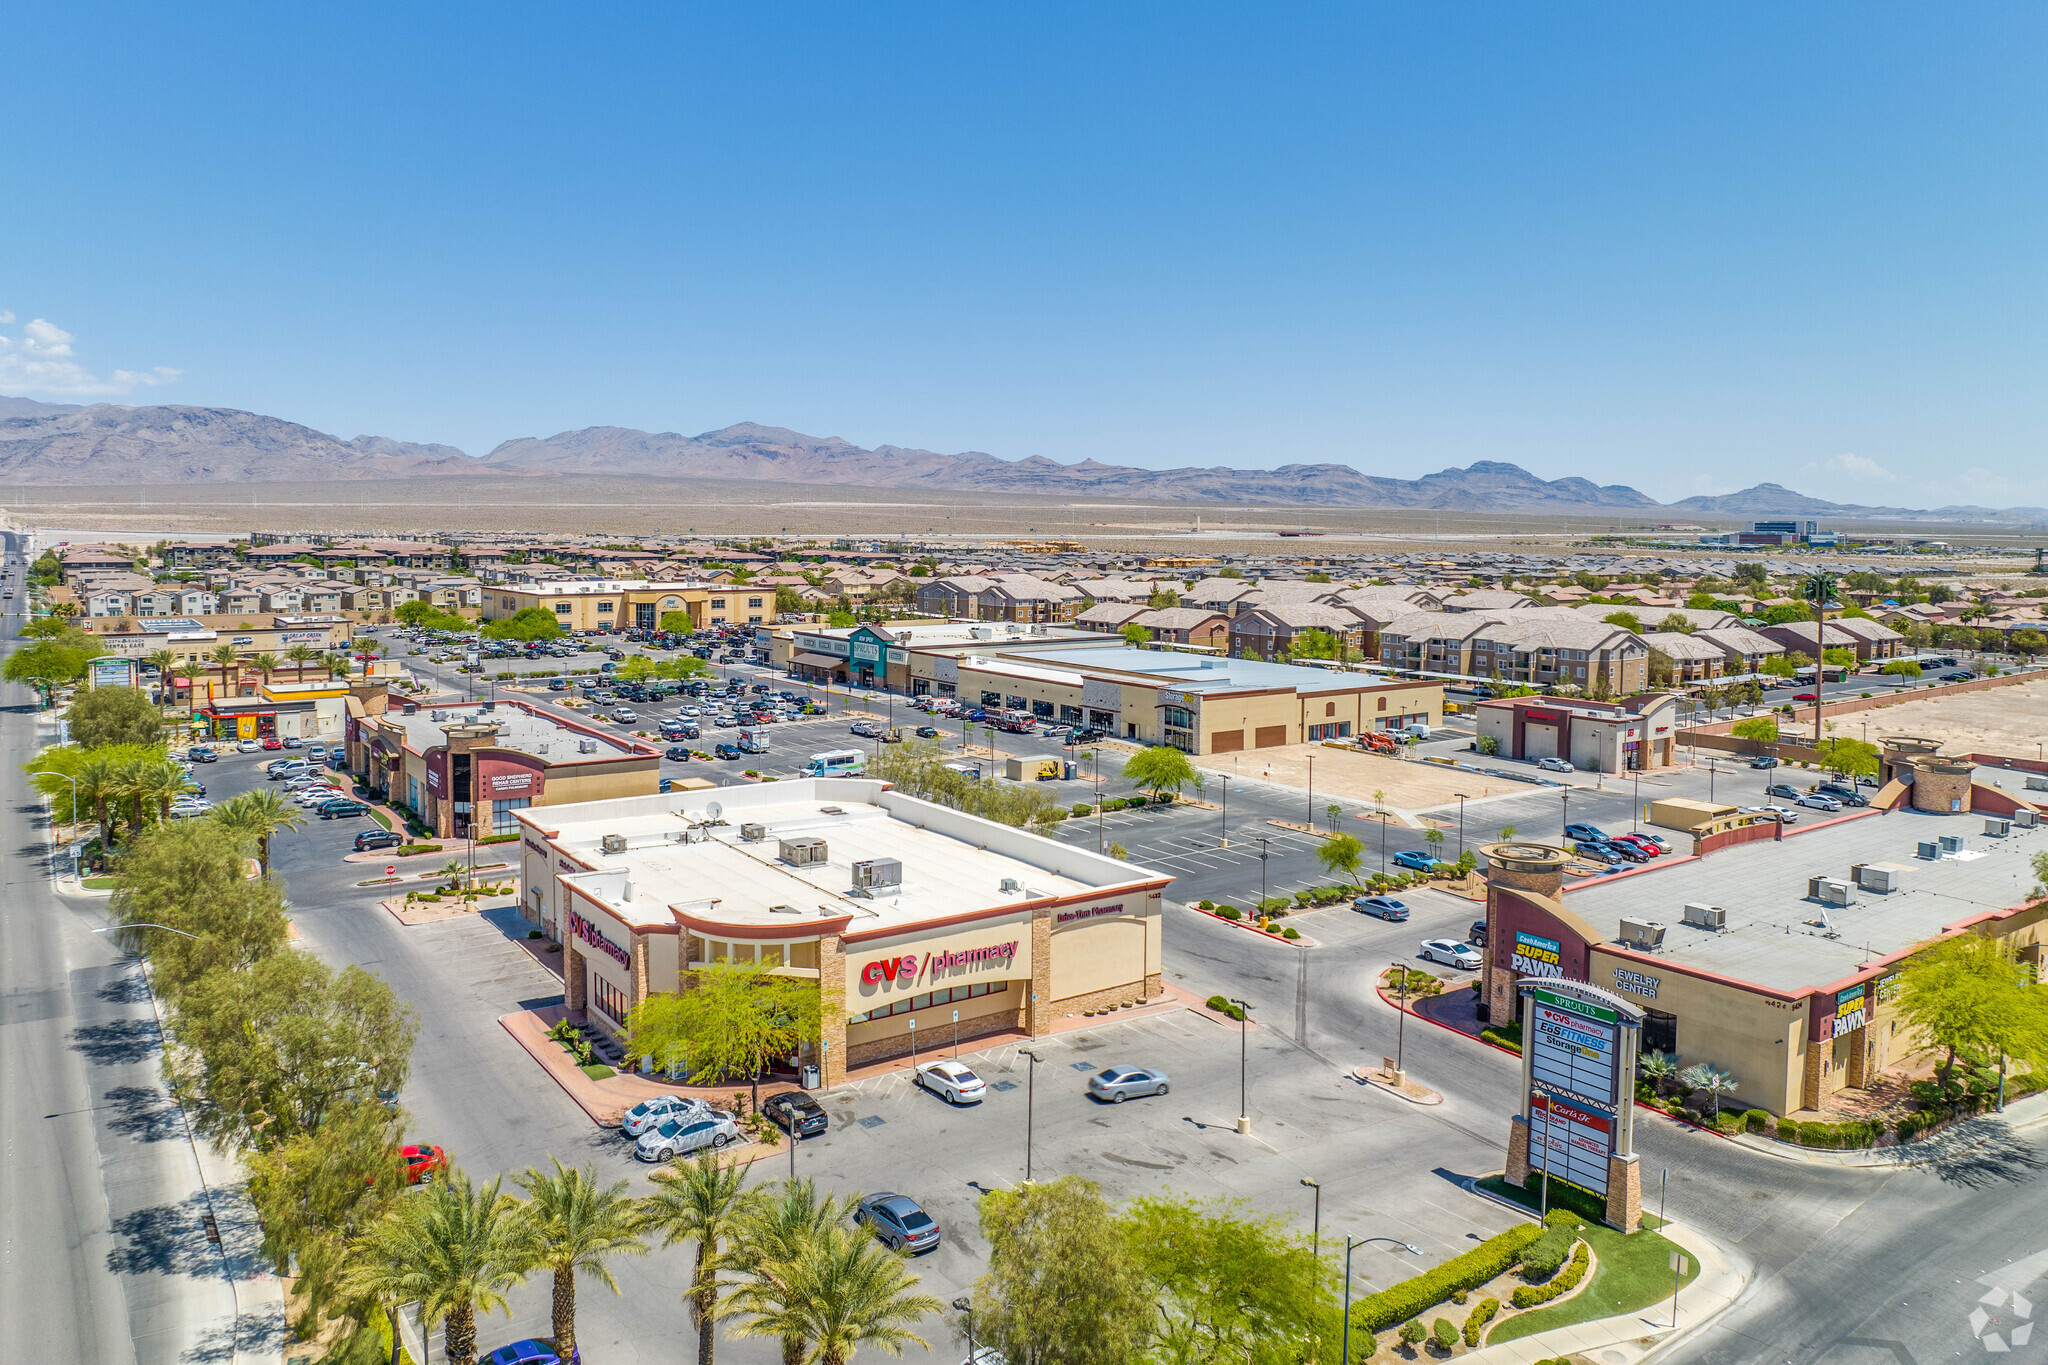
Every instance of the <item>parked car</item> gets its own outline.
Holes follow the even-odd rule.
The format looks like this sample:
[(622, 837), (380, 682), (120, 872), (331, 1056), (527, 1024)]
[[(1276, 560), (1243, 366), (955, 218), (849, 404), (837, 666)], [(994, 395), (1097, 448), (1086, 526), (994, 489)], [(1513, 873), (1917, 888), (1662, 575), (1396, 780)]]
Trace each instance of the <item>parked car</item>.
[(913, 1198), (892, 1192), (883, 1192), (863, 1198), (856, 1207), (853, 1217), (856, 1223), (867, 1227), (884, 1243), (894, 1249), (919, 1253), (936, 1247), (942, 1238), (939, 1226)]
[(237, 750), (241, 752), (260, 752), (264, 747), (263, 743), (254, 739), (242, 739), (236, 745)]
[(1652, 858), (1663, 855), (1667, 850), (1652, 838), (1631, 833), (1613, 835), (1608, 842), (1627, 845)]
[(1170, 1093), (1169, 1077), (1162, 1071), (1149, 1068), (1109, 1067), (1091, 1076), (1087, 1084), (1088, 1093), (1095, 1099), (1118, 1104), (1128, 1098), (1140, 1096), (1162, 1096)]
[(1772, 769), (1780, 766), (1780, 760), (1773, 756), (1766, 755), (1754, 759), (1749, 765), (1752, 769), (1765, 770)]
[(280, 750), (285, 747), (281, 739), (274, 737), (261, 740), (261, 749), (266, 750)]
[(1538, 770), (1557, 772), (1576, 772), (1575, 767), (1570, 761), (1555, 757), (1546, 757), (1537, 761)]
[(1831, 782), (1822, 784), (1816, 789), (1818, 793), (1829, 796), (1844, 806), (1853, 807), (1865, 807), (1869, 805), (1868, 798), (1846, 785)]
[(936, 738), (940, 733), (934, 726), (926, 725), (917, 727), (915, 731), (916, 736), (920, 738)]
[(1950, 682), (1962, 682), (1971, 681), (1975, 676), (1971, 671), (1958, 669), (1939, 675), (1941, 681)]
[(1468, 930), (1468, 941), (1477, 946), (1482, 947), (1486, 945), (1488, 933), (1486, 920), (1482, 918), (1474, 921)]
[(664, 750), (663, 755), (664, 759), (676, 762), (688, 762), (691, 758), (691, 750), (685, 745), (673, 745)]
[(1483, 958), (1481, 953), (1471, 945), (1454, 939), (1443, 938), (1424, 941), (1418, 955), (1421, 960), (1434, 962), (1460, 970), (1477, 970), (1482, 964)]
[(1788, 783), (1776, 783), (1768, 786), (1766, 790), (1766, 796), (1792, 801), (1796, 801), (1804, 794)]
[(1797, 812), (1789, 808), (1772, 805), (1738, 807), (1738, 814), (1745, 814), (1778, 820), (1782, 824), (1797, 823)]
[(772, 1096), (762, 1104), (762, 1112), (786, 1132), (790, 1132), (802, 1137), (825, 1132), (829, 1126), (829, 1116), (811, 1096), (800, 1091), (782, 1093)]
[(620, 724), (629, 724), (636, 723), (639, 719), (637, 713), (630, 708), (621, 706), (611, 713), (610, 718), (613, 722)]
[(1800, 806), (1830, 812), (1839, 812), (1842, 808), (1842, 803), (1833, 797), (1816, 791), (1799, 796), (1794, 803)]
[(447, 1161), (444, 1149), (430, 1144), (408, 1144), (399, 1150), (405, 1165), (407, 1178), (410, 1184), (430, 1184), (435, 1171), (446, 1169)]
[(1407, 850), (1396, 853), (1392, 860), (1395, 865), (1406, 869), (1428, 873), (1434, 870), (1440, 860), (1425, 851)]
[(1567, 840), (1605, 842), (1608, 836), (1596, 826), (1584, 823), (1573, 823), (1565, 826), (1564, 835)]
[(395, 831), (383, 830), (373, 830), (360, 832), (354, 839), (354, 851), (358, 852), (384, 848), (401, 847), (404, 841), (402, 836)]
[(539, 1339), (526, 1339), (500, 1347), (478, 1358), (478, 1365), (580, 1365), (580, 1346), (573, 1346), (570, 1361), (564, 1362), (550, 1341)]
[(1371, 895), (1354, 899), (1353, 909), (1392, 922), (1404, 922), (1410, 918), (1410, 912), (1404, 903), (1392, 897), (1383, 895)]
[(1796, 702), (1811, 702), (1819, 700), (1816, 692), (1808, 691), (1794, 694), (1792, 700)]
[(212, 763), (218, 761), (218, 755), (210, 748), (202, 746), (195, 746), (187, 750), (187, 760), (194, 763)]
[(1601, 845), (1614, 854), (1622, 861), (1634, 864), (1646, 863), (1653, 855), (1642, 850), (1631, 843), (1612, 838), (1600, 841)]
[(685, 1116), (700, 1116), (714, 1112), (712, 1106), (700, 1099), (668, 1094), (648, 1099), (628, 1109), (622, 1117), (620, 1127), (627, 1136), (638, 1138), (664, 1121)]
[(646, 1161), (666, 1161), (707, 1147), (720, 1149), (743, 1136), (730, 1114), (713, 1110), (704, 1115), (686, 1115), (666, 1119), (640, 1137), (635, 1150), (636, 1157)]
[(850, 732), (857, 736), (869, 738), (881, 738), (885, 732), (882, 726), (866, 721), (861, 721), (853, 724), (850, 728)]
[(986, 1083), (964, 1064), (952, 1059), (920, 1064), (914, 1072), (914, 1084), (956, 1105), (982, 1102), (986, 1095)]
[(316, 808), (322, 819), (352, 818), (369, 814), (369, 807), (364, 803), (350, 799), (344, 798), (327, 801)]
[(713, 753), (720, 760), (737, 760), (743, 757), (742, 751), (736, 745), (726, 744), (719, 744), (714, 746)]

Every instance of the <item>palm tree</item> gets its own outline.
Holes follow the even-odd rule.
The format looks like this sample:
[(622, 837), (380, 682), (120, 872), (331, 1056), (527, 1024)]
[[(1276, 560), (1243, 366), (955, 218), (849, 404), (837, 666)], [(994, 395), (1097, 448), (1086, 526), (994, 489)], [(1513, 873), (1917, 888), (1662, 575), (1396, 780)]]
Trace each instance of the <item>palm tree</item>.
[(1653, 1051), (1639, 1055), (1638, 1072), (1660, 1093), (1665, 1082), (1675, 1079), (1678, 1073), (1677, 1060), (1672, 1054), (1660, 1051)]
[(330, 651), (320, 655), (320, 661), (327, 671), (331, 680), (338, 678), (346, 679), (350, 672), (350, 658), (345, 652)]
[(1827, 607), (1838, 591), (1838, 580), (1834, 574), (1825, 570), (1818, 570), (1806, 576), (1802, 582), (1801, 593), (1813, 606), (1816, 628), (1814, 714), (1813, 742), (1817, 746), (1821, 739), (1825, 675), (1825, 624)]
[(1705, 1091), (1706, 1103), (1701, 1112), (1709, 1118), (1718, 1116), (1721, 1095), (1735, 1089), (1738, 1083), (1737, 1078), (1706, 1063), (1698, 1063), (1679, 1073), (1678, 1080), (1696, 1093)]
[(112, 844), (112, 830), (108, 820), (108, 803), (115, 795), (115, 766), (105, 759), (91, 759), (84, 763), (75, 775), (77, 784), (79, 803), (92, 806), (100, 831), (100, 837), (103, 849)]
[(172, 799), (194, 789), (195, 785), (176, 762), (166, 756), (137, 761), (133, 778), (137, 794), (141, 800), (154, 803), (158, 810), (160, 821), (167, 821), (169, 808)]
[(860, 1346), (870, 1344), (898, 1356), (906, 1345), (930, 1346), (908, 1326), (941, 1309), (938, 1299), (914, 1291), (918, 1281), (901, 1254), (883, 1247), (864, 1231), (834, 1226), (807, 1240), (798, 1257), (776, 1265), (774, 1279), (756, 1279), (735, 1290), (732, 1309), (749, 1317), (740, 1329), (742, 1334), (804, 1339), (812, 1344), (805, 1358), (820, 1365), (846, 1365)]
[(214, 812), (215, 818), (230, 829), (248, 839), (256, 849), (262, 875), (268, 876), (271, 840), (276, 832), (300, 829), (306, 821), (304, 809), (270, 788), (249, 791), (223, 802)]
[(479, 1188), (460, 1170), (450, 1170), (446, 1178), (397, 1203), (367, 1231), (354, 1248), (353, 1264), (344, 1279), (345, 1291), (392, 1305), (419, 1302), (427, 1328), (445, 1319), (445, 1357), (449, 1365), (475, 1365), (475, 1316), (506, 1307), (505, 1293), (525, 1275), (522, 1240), (524, 1229), (518, 1200), (500, 1192), (498, 1178)]
[(267, 686), (271, 679), (271, 675), (281, 666), (279, 658), (275, 653), (266, 651), (254, 654), (248, 662), (261, 671), (263, 685)]
[(285, 651), (285, 658), (292, 662), (296, 669), (295, 682), (303, 682), (305, 669), (308, 662), (318, 657), (319, 651), (304, 642), (293, 645)]
[(192, 680), (203, 671), (199, 666), (189, 661), (174, 664), (169, 673), (170, 678), (186, 680), (188, 688), (188, 721), (196, 716), (196, 690), (190, 686)]
[(143, 828), (142, 806), (145, 799), (153, 799), (154, 793), (148, 773), (149, 760), (136, 757), (114, 767), (109, 779), (109, 796), (117, 805), (121, 801), (127, 801), (130, 835), (139, 834)]
[(535, 1268), (546, 1267), (553, 1271), (553, 1341), (556, 1355), (566, 1361), (575, 1357), (576, 1274), (581, 1269), (617, 1294), (621, 1291), (604, 1262), (613, 1255), (643, 1255), (650, 1249), (638, 1234), (642, 1219), (638, 1201), (629, 1195), (626, 1179), (601, 1189), (593, 1169), (567, 1169), (552, 1155), (553, 1175), (532, 1167), (515, 1178), (529, 1195), (523, 1211), (529, 1253)]
[(659, 1189), (645, 1200), (647, 1230), (663, 1234), (665, 1247), (692, 1240), (698, 1245), (689, 1296), (698, 1332), (698, 1365), (714, 1365), (714, 1322), (717, 1315), (720, 1248), (745, 1223), (751, 1200), (744, 1183), (748, 1164), (724, 1168), (708, 1150), (692, 1162), (673, 1164), (653, 1177)]
[(178, 661), (175, 653), (167, 648), (163, 648), (151, 652), (144, 656), (142, 662), (156, 669), (161, 685), (159, 705), (164, 705), (171, 690), (170, 679)]
[(228, 669), (238, 666), (239, 654), (232, 644), (222, 643), (214, 648), (208, 655), (212, 662), (222, 670), (222, 691), (224, 696), (232, 696), (228, 673)]
[(831, 1229), (846, 1225), (853, 1201), (819, 1197), (813, 1182), (807, 1178), (782, 1182), (775, 1196), (764, 1196), (752, 1205), (736, 1234), (727, 1263), (748, 1278), (733, 1294), (731, 1311), (757, 1313), (764, 1309), (795, 1334), (781, 1336), (783, 1365), (804, 1365), (810, 1343), (793, 1322), (781, 1319), (778, 1311), (790, 1289), (786, 1267), (800, 1261), (805, 1251)]

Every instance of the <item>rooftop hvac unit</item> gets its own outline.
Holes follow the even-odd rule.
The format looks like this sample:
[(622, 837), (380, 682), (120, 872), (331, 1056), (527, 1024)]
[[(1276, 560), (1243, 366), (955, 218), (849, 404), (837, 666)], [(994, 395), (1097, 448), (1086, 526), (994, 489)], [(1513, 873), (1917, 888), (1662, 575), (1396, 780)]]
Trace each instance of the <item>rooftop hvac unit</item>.
[(628, 841), (626, 835), (608, 834), (601, 837), (601, 849), (606, 854), (620, 854), (627, 851)]
[(765, 825), (758, 823), (743, 823), (740, 828), (741, 840), (748, 842), (756, 842), (766, 839), (766, 829)]
[(434, 710), (430, 712), (430, 719), (432, 722), (439, 723), (445, 722), (448, 718), (448, 713), (443, 710)]
[(1826, 906), (1846, 906), (1852, 903), (1854, 898), (1854, 887), (1847, 881), (1834, 878), (1813, 878), (1809, 895)]
[(1939, 851), (1944, 854), (1953, 854), (1962, 851), (1964, 844), (1963, 836), (1938, 836)]
[(577, 753), (593, 753), (598, 750), (598, 741), (591, 739), (578, 740)]
[(778, 853), (780, 860), (795, 866), (804, 866), (827, 863), (828, 845), (824, 839), (814, 837), (780, 838)]
[(1888, 894), (1901, 889), (1904, 869), (1890, 864), (1868, 864), (1854, 868), (1854, 881), (1864, 890), (1878, 894)]
[(1986, 817), (1984, 823), (1984, 834), (1993, 837), (2006, 837), (2011, 833), (2012, 820), (2001, 817)]
[(1940, 850), (1936, 842), (1926, 841), (1918, 841), (1917, 846), (1917, 856), (1922, 859), (1929, 860), (1936, 860), (1940, 855)]
[(480, 709), (482, 713), (490, 713), (494, 712), (497, 704), (495, 701), (486, 701), (481, 704)]
[(1014, 878), (1003, 878), (999, 884), (999, 892), (1003, 894), (1012, 894), (1020, 892), (1022, 888), (1021, 882)]
[(2040, 775), (2028, 775), (2025, 780), (2025, 786), (2027, 790), (2048, 791), (2048, 776)]
[(1640, 949), (1652, 950), (1662, 945), (1666, 929), (1662, 923), (1643, 919), (1625, 917), (1620, 920), (1620, 940), (1623, 944)]
[(1713, 930), (1725, 930), (1725, 911), (1723, 907), (1701, 903), (1686, 903), (1683, 909), (1682, 918), (1683, 922), (1696, 927)]
[(853, 885), (858, 888), (871, 890), (885, 887), (900, 886), (902, 882), (902, 865), (900, 859), (874, 859), (852, 863)]
[(2039, 824), (2039, 813), (2031, 809), (2021, 809), (2015, 811), (2011, 818), (2014, 825), (2024, 829), (2036, 828)]

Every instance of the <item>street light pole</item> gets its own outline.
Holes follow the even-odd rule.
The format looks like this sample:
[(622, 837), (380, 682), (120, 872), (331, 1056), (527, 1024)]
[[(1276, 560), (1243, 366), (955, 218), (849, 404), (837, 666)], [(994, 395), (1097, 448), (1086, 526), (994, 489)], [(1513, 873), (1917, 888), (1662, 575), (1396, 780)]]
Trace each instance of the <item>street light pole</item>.
[(1307, 824), (1312, 834), (1315, 826), (1313, 795), (1313, 755), (1309, 754), (1307, 758)]
[(1391, 964), (1393, 970), (1399, 974), (1399, 1011), (1397, 1023), (1397, 1051), (1395, 1072), (1397, 1077), (1405, 1078), (1404, 1056), (1406, 1004), (1405, 1004), (1407, 969), (1405, 962), (1397, 960)]
[(1039, 1055), (1029, 1049), (1020, 1049), (1020, 1055), (1030, 1060), (1030, 1065), (1027, 1071), (1027, 1163), (1024, 1184), (1032, 1184), (1032, 1163), (1035, 1116), (1035, 1070), (1038, 1063), (1042, 1060)]
[(1259, 858), (1261, 863), (1261, 901), (1267, 899), (1267, 860), (1269, 856), (1268, 846), (1270, 841), (1267, 837), (1259, 836), (1256, 840), (1260, 846)]
[(1314, 1210), (1312, 1218), (1312, 1255), (1319, 1255), (1320, 1194), (1321, 1188), (1319, 1182), (1308, 1178), (1301, 1178), (1299, 1182), (1302, 1186), (1311, 1188), (1314, 1192)]
[(1221, 793), (1221, 807), (1222, 811), (1220, 828), (1219, 847), (1228, 848), (1227, 802), (1228, 784), (1228, 778), (1223, 778), (1218, 780)]
[(1464, 851), (1465, 827), (1465, 803), (1468, 798), (1465, 793), (1456, 793), (1459, 804), (1459, 825), (1458, 846), (1459, 856), (1461, 860)]
[(1229, 1002), (1238, 1007), (1240, 1011), (1241, 1052), (1240, 1069), (1240, 1110), (1237, 1127), (1240, 1134), (1249, 1133), (1247, 1061), (1248, 1057), (1248, 1017), (1253, 1007), (1245, 1000), (1233, 999)]
[(952, 1306), (965, 1314), (968, 1343), (968, 1365), (976, 1365), (975, 1358), (976, 1354), (973, 1321), (973, 1308), (971, 1300), (964, 1295), (953, 1299)]

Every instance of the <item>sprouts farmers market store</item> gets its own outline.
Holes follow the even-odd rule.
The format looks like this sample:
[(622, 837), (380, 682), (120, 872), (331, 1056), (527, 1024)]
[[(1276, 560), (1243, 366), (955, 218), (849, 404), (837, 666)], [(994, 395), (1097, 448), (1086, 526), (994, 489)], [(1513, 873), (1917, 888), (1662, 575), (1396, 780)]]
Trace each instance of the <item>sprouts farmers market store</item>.
[(930, 1047), (1002, 1033), (1041, 1035), (1062, 1015), (1159, 996), (1161, 893), (1171, 877), (896, 793), (884, 783), (863, 779), (804, 779), (520, 812), (522, 910), (545, 933), (563, 943), (567, 1007), (623, 1037), (629, 1012), (652, 993), (685, 990), (689, 973), (715, 963), (765, 963), (777, 974), (818, 983), (823, 1040), (800, 1059), (821, 1065), (825, 1085), (842, 1081), (848, 1068)]

